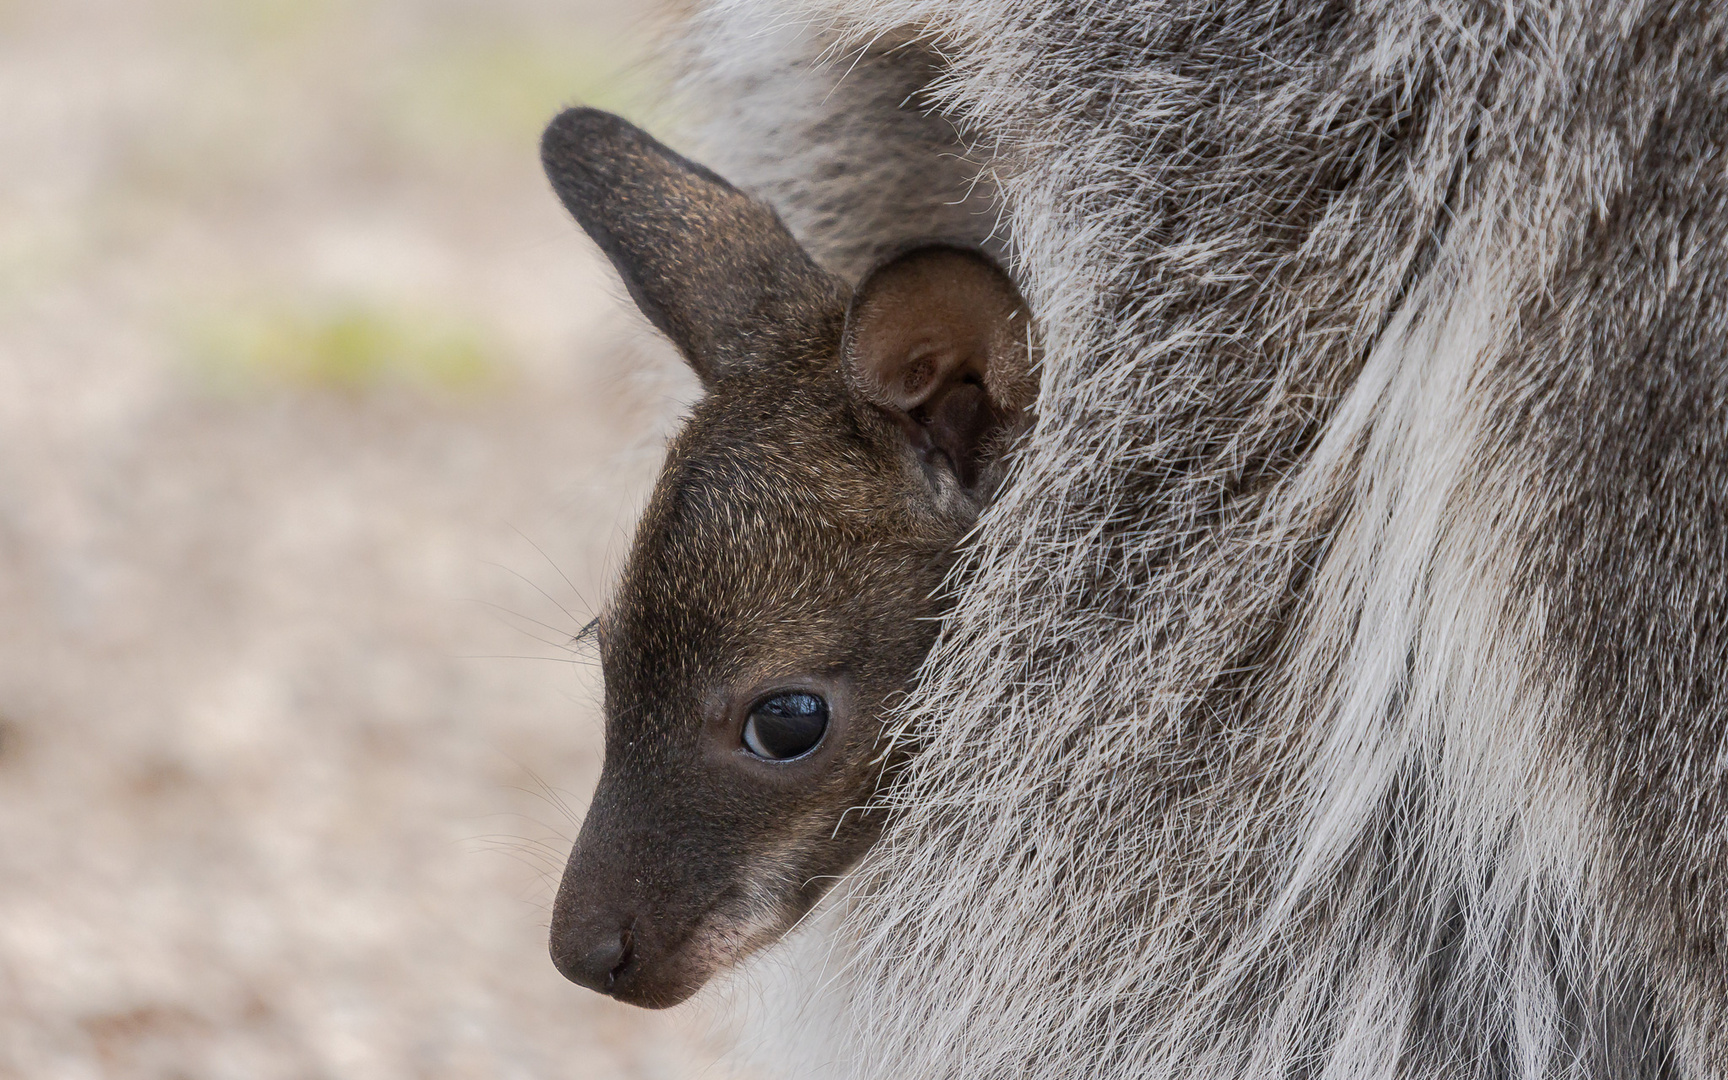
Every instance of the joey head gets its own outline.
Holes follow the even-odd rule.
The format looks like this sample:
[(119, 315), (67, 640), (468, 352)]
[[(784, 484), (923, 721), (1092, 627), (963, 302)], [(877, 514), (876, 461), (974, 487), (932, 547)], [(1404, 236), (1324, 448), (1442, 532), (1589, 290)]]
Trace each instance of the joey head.
[(675, 344), (700, 378), (705, 394), (674, 441), (597, 632), (604, 678), (605, 758), (602, 776), (566, 868), (551, 922), (551, 956), (570, 980), (640, 1006), (665, 1007), (687, 998), (712, 975), (786, 932), (880, 835), (881, 814), (865, 811), (885, 766), (878, 740), (883, 716), (931, 648), (952, 553), (1002, 478), (1004, 449), (1026, 425), (1034, 391), (1028, 311), (1010, 280), (980, 253), (942, 245), (917, 246), (879, 265), (854, 288), (816, 266), (769, 208), (612, 115), (580, 108), (559, 115), (543, 137), (544, 166), (561, 200), (611, 260), (643, 314)]

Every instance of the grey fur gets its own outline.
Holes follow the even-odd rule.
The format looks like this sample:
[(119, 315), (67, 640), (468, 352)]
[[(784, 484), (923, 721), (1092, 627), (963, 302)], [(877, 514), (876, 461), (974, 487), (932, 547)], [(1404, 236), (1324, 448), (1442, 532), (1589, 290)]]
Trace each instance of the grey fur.
[[(1720, 4), (1517, 0), (1158, 0), (1015, 4), (1000, 0), (833, 0), (814, 4), (718, 3), (694, 23), (691, 83), (722, 102), (714, 166), (768, 198), (819, 258), (846, 275), (901, 240), (934, 232), (1012, 240), (1016, 277), (1042, 323), (1044, 362), (1037, 426), (968, 550), (965, 588), (901, 725), (926, 747), (885, 797), (895, 818), (853, 884), (832, 943), (847, 974), (838, 1070), (882, 1078), (1728, 1076), (1728, 9)], [(996, 211), (956, 203), (970, 161)]]
[(859, 55), (839, 59), (840, 69), (810, 62), (809, 46), (824, 47), (790, 24), (752, 19), (689, 38), (689, 60), (704, 76), (687, 96), (706, 163), (722, 175), (748, 176), (750, 191), (781, 209), (786, 224), (807, 247), (822, 254), (827, 267), (852, 282), (886, 255), (912, 242), (948, 241), (984, 249), (1002, 261), (1007, 255), (994, 186), (971, 157), (956, 120), (930, 108), (929, 84), (942, 74), (941, 57), (905, 31), (875, 37)]

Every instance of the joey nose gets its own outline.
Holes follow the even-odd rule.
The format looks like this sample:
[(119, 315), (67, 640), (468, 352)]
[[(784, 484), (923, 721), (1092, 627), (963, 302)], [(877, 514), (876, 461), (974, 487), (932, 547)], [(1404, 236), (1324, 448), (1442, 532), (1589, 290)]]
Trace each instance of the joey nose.
[(560, 973), (573, 982), (600, 993), (611, 994), (621, 975), (632, 959), (631, 933), (627, 928), (573, 935), (554, 941), (552, 957)]

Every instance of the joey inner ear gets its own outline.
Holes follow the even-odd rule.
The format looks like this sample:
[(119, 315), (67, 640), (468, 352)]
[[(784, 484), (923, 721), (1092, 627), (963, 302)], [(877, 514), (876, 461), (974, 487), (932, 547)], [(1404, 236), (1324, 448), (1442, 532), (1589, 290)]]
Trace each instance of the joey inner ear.
[(974, 252), (942, 245), (915, 249), (872, 270), (855, 292), (847, 317), (842, 356), (849, 381), (861, 395), (893, 416), (925, 463), (949, 469), (965, 489), (976, 492), (984, 470), (1018, 426), (1036, 391), (1029, 344), (1030, 313), (1014, 285), (996, 265)]

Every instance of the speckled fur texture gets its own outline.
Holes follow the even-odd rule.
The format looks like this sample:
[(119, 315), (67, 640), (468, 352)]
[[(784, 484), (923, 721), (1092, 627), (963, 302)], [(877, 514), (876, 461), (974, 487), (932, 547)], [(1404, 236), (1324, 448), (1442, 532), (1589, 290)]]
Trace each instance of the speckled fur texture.
[(1728, 5), (1630, 0), (1164, 0), (720, 2), (692, 21), (690, 83), (710, 105), (708, 163), (766, 197), (829, 267), (852, 276), (873, 252), (936, 233), (1003, 251), (1041, 324), (1045, 349), (1036, 425), (962, 561), (960, 599), (900, 724), (924, 749), (882, 793), (895, 815), (810, 956), (797, 1015), (838, 1034), (806, 1055), (800, 1074), (895, 1078), (1708, 1077), (1728, 1075), (1728, 95)]

